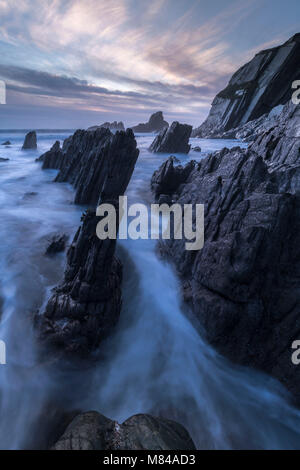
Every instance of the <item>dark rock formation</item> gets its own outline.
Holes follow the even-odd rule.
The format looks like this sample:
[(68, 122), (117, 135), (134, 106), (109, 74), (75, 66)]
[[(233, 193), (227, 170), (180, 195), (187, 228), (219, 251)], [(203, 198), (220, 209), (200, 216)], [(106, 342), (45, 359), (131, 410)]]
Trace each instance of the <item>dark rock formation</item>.
[(172, 186), (172, 201), (182, 204), (205, 204), (205, 242), (202, 251), (185, 251), (185, 240), (166, 240), (161, 245), (162, 254), (173, 261), (182, 279), (185, 298), (190, 304), (199, 322), (205, 329), (209, 341), (219, 351), (236, 362), (261, 369), (281, 380), (294, 394), (300, 403), (300, 369), (293, 365), (291, 359), (293, 341), (300, 338), (300, 319), (299, 315), (300, 293), (299, 281), (300, 269), (300, 107), (289, 104), (285, 108), (279, 124), (258, 138), (247, 151), (238, 147), (232, 150), (224, 149), (195, 164), (193, 169), (185, 167), (173, 168), (174, 162), (171, 158), (154, 174), (152, 182), (156, 197), (170, 192), (170, 173), (176, 174), (177, 187)]
[(191, 135), (192, 130), (192, 126), (185, 124), (181, 124), (175, 120), (169, 128), (166, 128), (157, 135), (150, 147), (150, 151), (157, 153), (182, 153), (187, 154), (190, 150), (189, 139)]
[(213, 102), (209, 116), (201, 126), (193, 131), (193, 137), (214, 137), (226, 131), (233, 129), (270, 112), (275, 106), (286, 104), (291, 98), (293, 80), (299, 79), (300, 67), (300, 32), (280, 46), (260, 52), (248, 63), (239, 69), (232, 77), (227, 87), (218, 94)]
[[(67, 265), (63, 282), (56, 288), (43, 313), (35, 316), (36, 326), (42, 343), (52, 345), (67, 355), (85, 357), (98, 347), (101, 340), (107, 336), (118, 321), (121, 305), (121, 289), (122, 267), (118, 259), (114, 256), (116, 240), (112, 239), (100, 240), (96, 235), (96, 227), (100, 219), (93, 210), (87, 210), (82, 218), (82, 224), (76, 234), (67, 254)], [(118, 214), (118, 197), (124, 194), (130, 179), (139, 153), (132, 131), (118, 132), (113, 136), (108, 129), (99, 129), (94, 132), (78, 131), (64, 142), (62, 153), (63, 162), (57, 180), (72, 182), (77, 189), (76, 202), (84, 202), (92, 204), (108, 203), (113, 204)]]
[(195, 450), (194, 443), (185, 428), (176, 422), (164, 419), (141, 414), (133, 416), (127, 420), (121, 425), (94, 411), (78, 415), (69, 425), (63, 435), (52, 448), (54, 450)]
[(64, 234), (62, 235), (57, 235), (53, 236), (46, 250), (45, 254), (49, 256), (51, 256), (64, 251), (68, 240), (68, 236)]
[(185, 183), (189, 175), (196, 165), (194, 161), (189, 162), (184, 168), (180, 165), (174, 166), (175, 163), (179, 163), (179, 161), (176, 157), (172, 156), (154, 173), (151, 182), (151, 187), (156, 197), (160, 196), (162, 194), (171, 196), (177, 189), (182, 183)]
[[(121, 171), (121, 165), (124, 166), (124, 179), (127, 181), (128, 170), (131, 171), (131, 157), (127, 159), (127, 155), (136, 154), (136, 145), (132, 131), (122, 132), (118, 132), (114, 135), (107, 129), (103, 128), (99, 128), (94, 131), (77, 130), (72, 136), (65, 140), (62, 149), (59, 149), (57, 142), (50, 151), (40, 157), (43, 162), (43, 168), (51, 168), (60, 170), (55, 180), (57, 182), (68, 182), (72, 184), (76, 190), (75, 203), (96, 205), (99, 197), (100, 190), (106, 179), (111, 178), (112, 183), (114, 180), (110, 173)], [(112, 187), (106, 190), (115, 194), (118, 188)], [(125, 167), (128, 160), (129, 168)], [(112, 161), (115, 166), (110, 168)]]
[(163, 113), (161, 111), (154, 113), (150, 118), (148, 122), (148, 123), (143, 124), (139, 124), (136, 126), (132, 127), (132, 130), (136, 133), (144, 133), (159, 132), (168, 127), (169, 126), (168, 122), (165, 121), (163, 117)]
[(202, 152), (201, 147), (197, 146), (192, 149), (193, 150), (197, 152), (201, 152), (201, 150)]
[(214, 138), (229, 139), (237, 139), (248, 142), (252, 142), (259, 136), (278, 124), (282, 110), (283, 110), (284, 106), (278, 104), (271, 112), (260, 117), (228, 131), (218, 133), (214, 134)]
[(119, 130), (120, 131), (125, 131), (125, 127), (123, 122), (121, 121), (119, 122), (115, 121), (113, 122), (106, 122), (102, 124), (99, 126), (93, 126), (88, 128), (88, 131), (94, 131), (98, 129), (99, 128), (104, 128), (109, 129), (109, 130), (114, 132)]
[(37, 139), (36, 132), (34, 131), (32, 131), (26, 134), (22, 148), (23, 150), (32, 149), (37, 149)]
[(1, 156), (0, 161), (0, 162), (4, 162), (9, 161), (9, 158), (2, 158)]
[(11, 142), (10, 141), (6, 141), (4, 142), (0, 145), (6, 146), (10, 146), (11, 144)]
[(62, 150), (61, 150), (59, 141), (56, 141), (52, 148), (44, 154), (37, 158), (36, 161), (44, 163), (42, 165), (42, 169), (60, 169), (60, 165), (62, 164), (63, 160), (62, 156), (63, 156)]

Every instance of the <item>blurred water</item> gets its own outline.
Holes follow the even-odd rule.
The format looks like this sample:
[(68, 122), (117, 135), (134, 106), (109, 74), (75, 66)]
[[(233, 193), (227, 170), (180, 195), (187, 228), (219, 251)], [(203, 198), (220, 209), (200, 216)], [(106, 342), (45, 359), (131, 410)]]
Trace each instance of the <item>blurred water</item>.
[[(189, 321), (181, 301), (179, 283), (171, 267), (160, 260), (155, 254), (155, 242), (150, 240), (123, 240), (118, 243), (118, 254), (124, 262), (123, 307), (119, 324), (113, 336), (102, 346), (102, 358), (88, 370), (74, 371), (49, 370), (37, 361), (31, 314), (49, 296), (49, 289), (59, 281), (63, 273), (64, 255), (53, 259), (43, 257), (49, 234), (59, 232), (73, 234), (78, 226), (82, 209), (71, 204), (73, 192), (68, 184), (51, 184), (55, 171), (42, 171), (34, 159), (56, 141), (67, 135), (39, 135), (39, 150), (24, 153), (19, 150), (23, 136), (3, 135), (3, 141), (9, 139), (14, 143), (11, 149), (0, 149), (0, 155), (11, 159), (0, 164), (0, 213), (1, 217), (0, 274), (0, 295), (3, 299), (0, 338), (7, 342), (7, 366), (0, 366), (0, 448), (21, 448), (28, 443), (28, 435), (42, 413), (43, 418), (39, 428), (40, 434), (47, 423), (47, 412), (50, 402), (56, 399), (67, 409), (97, 410), (109, 417), (121, 422), (133, 414), (149, 412), (179, 421), (187, 427), (199, 448), (245, 448), (284, 449), (300, 447), (300, 412), (288, 405), (288, 395), (276, 381), (257, 372), (233, 365), (217, 354), (199, 335)], [(169, 155), (152, 155), (147, 150), (154, 136), (138, 135), (137, 140), (141, 153), (127, 193), (130, 202), (151, 203), (150, 180), (153, 172)], [(227, 146), (236, 146), (236, 141), (192, 139), (192, 146), (200, 145), (202, 154), (192, 151), (188, 156), (177, 155), (182, 162), (201, 158), (209, 152)]]

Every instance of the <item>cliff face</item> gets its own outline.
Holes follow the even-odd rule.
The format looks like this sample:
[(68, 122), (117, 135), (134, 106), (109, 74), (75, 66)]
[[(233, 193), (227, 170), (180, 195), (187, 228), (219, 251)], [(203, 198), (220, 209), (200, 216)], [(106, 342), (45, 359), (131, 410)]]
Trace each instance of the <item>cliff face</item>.
[[(299, 315), (300, 293), (299, 287), (300, 255), (300, 107), (290, 103), (285, 106), (276, 126), (264, 133), (246, 150), (236, 148), (215, 153), (197, 163), (190, 163), (185, 167), (174, 167), (174, 159), (169, 159), (153, 176), (152, 185), (157, 201), (164, 194), (173, 202), (181, 204), (205, 204), (205, 241), (203, 250), (192, 252), (185, 251), (185, 240), (166, 240), (161, 245), (161, 252), (174, 263), (181, 276), (184, 296), (191, 306), (197, 319), (206, 332), (207, 338), (220, 352), (236, 362), (261, 369), (280, 379), (295, 395), (300, 403), (300, 369), (293, 365), (291, 358), (293, 341), (299, 338), (300, 324)], [(172, 183), (170, 187), (170, 178), (173, 174)]]
[(240, 68), (232, 77), (227, 87), (218, 94), (213, 101), (211, 110), (208, 117), (204, 123), (193, 131), (193, 137), (214, 137), (221, 133), (237, 127), (268, 113), (275, 107), (286, 103), (291, 99), (292, 89), (292, 82), (300, 77), (300, 32), (280, 46), (262, 51), (255, 56), (251, 61)]

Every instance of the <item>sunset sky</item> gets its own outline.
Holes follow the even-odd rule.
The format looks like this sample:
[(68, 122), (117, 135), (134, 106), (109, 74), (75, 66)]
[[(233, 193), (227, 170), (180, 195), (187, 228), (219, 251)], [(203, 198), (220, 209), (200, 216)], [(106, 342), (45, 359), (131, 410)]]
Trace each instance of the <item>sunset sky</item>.
[(196, 125), (200, 124), (207, 115), (212, 100), (216, 93), (226, 85), (233, 72), (260, 50), (280, 44), (299, 31), (300, 0), (179, 0), (0, 0), (0, 79), (5, 81), (7, 86), (7, 105), (0, 105), (0, 128), (66, 128), (85, 127), (109, 120), (123, 120), (127, 126), (146, 121), (151, 113), (161, 109), (168, 121), (176, 119)]

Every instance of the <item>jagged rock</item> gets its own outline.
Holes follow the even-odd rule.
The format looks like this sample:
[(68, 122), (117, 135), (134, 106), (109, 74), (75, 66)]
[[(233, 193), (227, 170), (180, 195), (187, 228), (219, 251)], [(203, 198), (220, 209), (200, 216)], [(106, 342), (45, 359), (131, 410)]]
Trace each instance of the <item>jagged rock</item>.
[(172, 156), (154, 173), (151, 182), (151, 186), (152, 190), (156, 196), (165, 195), (172, 195), (179, 186), (187, 180), (187, 178), (195, 166), (195, 161), (190, 161), (184, 168), (180, 165), (174, 166), (175, 163), (179, 163), (179, 161), (176, 157)]
[(99, 126), (93, 126), (88, 128), (88, 131), (94, 131), (98, 129), (99, 128), (105, 128), (110, 130), (111, 131), (125, 131), (125, 127), (123, 122), (121, 121), (119, 122), (116, 121), (112, 122), (106, 122), (102, 124)]
[(36, 132), (34, 131), (32, 131), (26, 134), (22, 148), (23, 150), (32, 149), (37, 149), (37, 139)]
[(0, 162), (4, 162), (9, 161), (9, 158), (2, 158), (1, 156), (0, 161)]
[[(177, 188), (172, 187), (171, 200), (180, 204), (205, 204), (205, 240), (203, 249), (199, 251), (185, 251), (185, 240), (164, 240), (160, 246), (162, 255), (173, 261), (182, 279), (186, 299), (190, 304), (210, 343), (219, 351), (235, 362), (264, 370), (282, 381), (293, 393), (300, 403), (300, 369), (293, 365), (291, 359), (293, 340), (299, 339), (300, 323), (299, 311), (300, 295), (299, 279), (300, 267), (300, 107), (290, 104), (285, 107), (281, 123), (257, 139), (249, 150), (242, 150), (238, 147), (230, 150), (224, 149), (202, 160), (187, 172), (187, 167), (177, 167)], [(170, 167), (173, 171), (174, 160), (170, 159), (154, 174), (152, 182), (157, 201), (160, 194), (168, 193), (170, 181)]]
[(56, 141), (50, 150), (43, 154), (38, 158), (35, 160), (38, 162), (42, 162), (42, 169), (60, 169), (60, 166), (63, 162), (63, 155), (62, 151), (60, 147), (60, 142)]
[[(43, 162), (43, 168), (51, 168), (60, 170), (55, 179), (56, 182), (68, 182), (72, 184), (76, 190), (75, 201), (76, 204), (87, 204), (96, 205), (99, 197), (99, 192), (101, 187), (104, 183), (104, 179), (111, 177), (107, 173), (110, 160), (115, 162), (115, 168), (108, 169), (111, 171), (122, 171), (118, 165), (119, 161), (124, 167), (124, 177), (127, 179), (126, 156), (136, 152), (136, 145), (132, 131), (130, 129), (125, 132), (119, 132), (118, 130), (114, 136), (107, 128), (99, 128), (94, 131), (90, 131), (78, 130), (71, 136), (64, 141), (61, 151), (57, 144), (48, 152), (40, 157)], [(118, 188), (111, 188), (112, 194)], [(131, 166), (131, 159), (128, 158), (129, 165)]]
[(201, 152), (201, 150), (202, 152), (201, 147), (197, 146), (192, 149), (197, 152)]
[(152, 143), (150, 147), (150, 151), (157, 153), (182, 153), (187, 154), (190, 150), (189, 140), (192, 130), (192, 126), (185, 124), (181, 124), (175, 120), (169, 128), (166, 128), (158, 134)]
[(168, 127), (169, 126), (168, 122), (165, 121), (163, 117), (163, 113), (161, 111), (154, 113), (150, 118), (148, 122), (148, 123), (143, 124), (139, 124), (136, 126), (132, 127), (132, 130), (136, 133), (144, 133), (159, 132)]
[(300, 105), (295, 106), (291, 101), (284, 108), (282, 112), (277, 118), (277, 124), (267, 129), (264, 133), (260, 133), (255, 141), (251, 144), (250, 149), (261, 155), (271, 168), (283, 166), (298, 166), (300, 162)]
[(208, 117), (202, 125), (193, 131), (192, 137), (216, 137), (224, 132), (235, 128), (269, 113), (275, 106), (286, 104), (291, 98), (293, 81), (299, 79), (300, 33), (298, 33), (281, 46), (262, 51), (255, 56), (251, 61), (239, 69), (232, 77), (227, 87), (218, 94), (214, 100)]
[[(116, 240), (112, 239), (100, 240), (96, 235), (96, 227), (100, 219), (93, 209), (85, 212), (82, 218), (82, 222), (67, 253), (67, 266), (62, 284), (55, 289), (42, 314), (35, 315), (35, 323), (41, 344), (50, 345), (65, 355), (85, 357), (92, 353), (109, 334), (118, 321), (121, 307), (121, 291), (122, 269), (120, 261), (114, 256)], [(64, 142), (61, 169), (58, 180), (72, 182), (77, 189), (76, 202), (83, 201), (93, 204), (108, 203), (113, 204), (118, 215), (118, 197), (124, 194), (130, 179), (139, 153), (132, 131), (118, 132), (113, 136), (108, 129), (99, 129), (94, 132), (78, 131)]]
[(60, 252), (62, 252), (65, 250), (66, 244), (68, 240), (68, 236), (64, 234), (62, 235), (57, 235), (53, 236), (46, 250), (45, 254), (49, 256), (51, 256)]
[(278, 124), (283, 107), (282, 105), (277, 105), (269, 114), (265, 114), (259, 118), (248, 122), (245, 124), (238, 127), (225, 132), (214, 134), (214, 138), (227, 139), (236, 139), (248, 142), (251, 142), (257, 139), (258, 136), (267, 131)]
[(72, 422), (71, 422), (62, 436), (52, 448), (54, 450), (195, 450), (194, 443), (185, 428), (176, 422), (164, 419), (141, 414), (133, 416), (127, 420), (122, 424), (117, 423), (94, 411), (79, 414)]
[(11, 144), (11, 142), (10, 141), (6, 141), (4, 142), (0, 145), (6, 146), (10, 146)]

